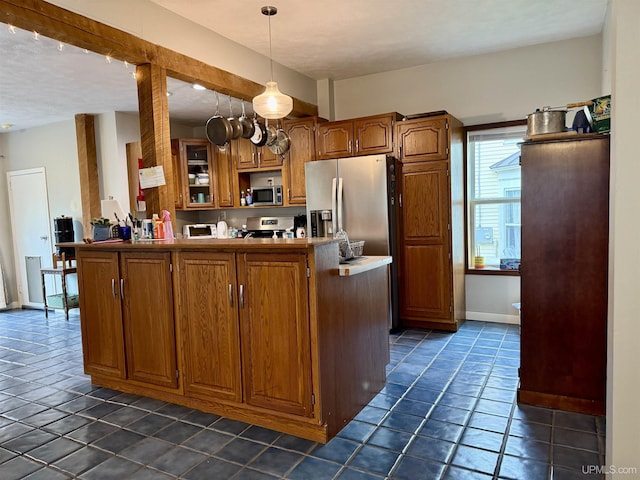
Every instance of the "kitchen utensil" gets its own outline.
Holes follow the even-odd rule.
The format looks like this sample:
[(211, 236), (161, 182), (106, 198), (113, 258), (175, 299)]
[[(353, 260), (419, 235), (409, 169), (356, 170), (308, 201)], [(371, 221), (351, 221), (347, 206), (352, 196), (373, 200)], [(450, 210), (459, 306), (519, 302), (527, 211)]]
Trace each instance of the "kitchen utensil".
[(231, 138), (236, 139), (240, 137), (242, 133), (242, 125), (238, 119), (234, 117), (230, 95), (228, 95), (228, 99), (229, 105), (230, 116), (228, 120), (232, 128), (232, 134)]
[(572, 103), (559, 107), (552, 107), (546, 106), (536, 110), (535, 112), (527, 116), (527, 137), (541, 134), (558, 133), (566, 131), (566, 117), (567, 109), (577, 107), (588, 105), (592, 103), (591, 101), (584, 102)]
[(226, 222), (227, 221), (221, 220), (217, 222), (216, 230), (217, 234), (217, 238), (227, 238), (228, 234), (228, 226)]
[(265, 145), (267, 141), (267, 131), (265, 125), (258, 121), (254, 114), (254, 126), (255, 128), (254, 133), (250, 140), (255, 145), (260, 147)]
[(290, 146), (290, 136), (281, 128), (277, 130), (277, 134), (275, 142), (271, 145), (269, 145), (269, 149), (275, 154), (283, 155), (289, 150)]
[(269, 147), (273, 145), (276, 142), (277, 138), (277, 131), (276, 127), (273, 126), (268, 124), (268, 120), (266, 120), (266, 124), (265, 125), (267, 132), (267, 136), (266, 145)]
[(241, 137), (245, 139), (249, 139), (254, 135), (255, 127), (253, 121), (247, 117), (246, 117), (244, 100), (242, 100), (242, 114), (239, 120), (242, 126), (242, 130)]
[(216, 110), (214, 115), (207, 121), (206, 128), (206, 135), (210, 142), (220, 147), (224, 147), (231, 139), (233, 134), (233, 129), (229, 120), (223, 117), (219, 113), (219, 97), (216, 91)]

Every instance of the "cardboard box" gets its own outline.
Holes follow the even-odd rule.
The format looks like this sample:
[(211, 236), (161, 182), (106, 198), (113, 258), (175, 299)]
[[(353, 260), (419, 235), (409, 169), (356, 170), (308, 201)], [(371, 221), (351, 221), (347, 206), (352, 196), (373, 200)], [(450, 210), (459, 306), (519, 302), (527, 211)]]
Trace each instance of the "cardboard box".
[(588, 114), (587, 116), (593, 132), (602, 134), (610, 132), (611, 106), (611, 96), (609, 95), (592, 99), (592, 105), (588, 107)]

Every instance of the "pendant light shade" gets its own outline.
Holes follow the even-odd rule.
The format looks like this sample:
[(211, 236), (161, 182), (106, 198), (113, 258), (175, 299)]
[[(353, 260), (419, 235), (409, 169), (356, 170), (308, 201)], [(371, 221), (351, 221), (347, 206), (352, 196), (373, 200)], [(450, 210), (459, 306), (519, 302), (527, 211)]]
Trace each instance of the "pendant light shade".
[(291, 97), (284, 94), (280, 91), (276, 82), (274, 81), (270, 81), (266, 83), (266, 88), (264, 92), (253, 99), (253, 108), (256, 113), (262, 117), (268, 119), (279, 119), (284, 117), (292, 111), (293, 107), (293, 101)]
[(278, 88), (277, 82), (273, 81), (273, 63), (271, 49), (271, 31), (270, 18), (277, 13), (277, 8), (272, 6), (263, 6), (260, 12), (269, 17), (269, 52), (270, 60), (271, 80), (266, 83), (266, 88), (264, 92), (253, 99), (253, 111), (265, 119), (278, 119), (283, 118), (291, 112), (293, 108), (293, 101), (291, 97), (284, 94)]

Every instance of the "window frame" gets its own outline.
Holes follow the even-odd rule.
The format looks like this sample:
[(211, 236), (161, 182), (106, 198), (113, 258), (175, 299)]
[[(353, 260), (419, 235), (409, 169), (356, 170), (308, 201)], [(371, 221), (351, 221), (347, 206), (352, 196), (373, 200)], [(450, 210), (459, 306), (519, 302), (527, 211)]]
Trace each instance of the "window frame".
[[(468, 138), (470, 132), (512, 127), (527, 126), (527, 119), (500, 122), (465, 126), (463, 130), (464, 188), (464, 198), (465, 208), (464, 212), (465, 224), (465, 242), (464, 240), (465, 273), (475, 275), (491, 275), (514, 276), (519, 276), (520, 272), (516, 270), (502, 270), (498, 268), (492, 267), (480, 269), (476, 269), (469, 265), (469, 231), (471, 224), (470, 211), (471, 213), (471, 203), (469, 199), (468, 184), (469, 165), (468, 156)], [(520, 203), (522, 198), (518, 198), (517, 202), (510, 202), (506, 197), (505, 199), (484, 201), (482, 202), (473, 202), (474, 206), (479, 203), (486, 204), (497, 203), (501, 204), (516, 203)]]

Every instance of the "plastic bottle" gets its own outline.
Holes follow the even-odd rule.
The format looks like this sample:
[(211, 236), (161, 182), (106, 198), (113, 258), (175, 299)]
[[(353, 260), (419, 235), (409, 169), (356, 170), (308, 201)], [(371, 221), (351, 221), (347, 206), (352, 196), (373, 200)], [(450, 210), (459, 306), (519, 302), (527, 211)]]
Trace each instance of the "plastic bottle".
[(246, 202), (245, 191), (243, 190), (241, 191), (240, 204), (242, 206), (246, 206)]
[(152, 217), (153, 223), (153, 238), (156, 239), (164, 239), (164, 226), (162, 221), (157, 214), (154, 213)]
[(169, 239), (173, 239), (174, 237), (171, 220), (170, 216), (170, 212), (166, 210), (162, 210), (162, 216), (164, 232), (164, 238)]

